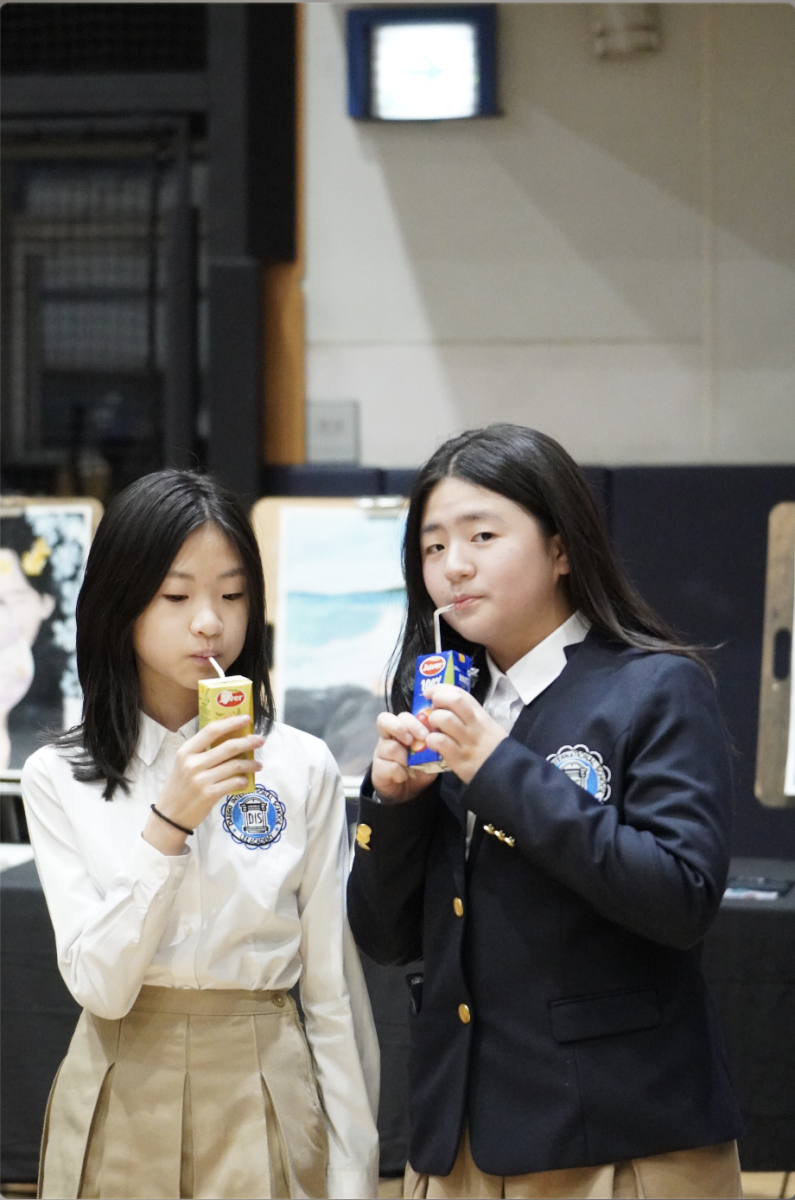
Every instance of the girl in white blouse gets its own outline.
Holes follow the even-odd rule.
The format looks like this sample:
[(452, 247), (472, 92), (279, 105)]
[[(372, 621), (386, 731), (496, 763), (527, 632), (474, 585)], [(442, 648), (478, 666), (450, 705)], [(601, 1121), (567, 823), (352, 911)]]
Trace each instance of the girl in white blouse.
[[(77, 655), (85, 708), (81, 725), (28, 759), (22, 783), (32, 844), (55, 931), (60, 971), (84, 1011), (51, 1094), (43, 1139), (41, 1194), (46, 1197), (364, 1197), (376, 1195), (378, 1051), (360, 967), (343, 907), (348, 858), (344, 797), (337, 768), (323, 742), (274, 721), (268, 678), (263, 576), (255, 538), (240, 503), (206, 476), (167, 470), (140, 479), (114, 501), (97, 529), (77, 607)], [(254, 682), (255, 733), (237, 716), (197, 731), (197, 681), (212, 674), (210, 655), (230, 674), (243, 673)], [(248, 802), (260, 811), (259, 833), (246, 832), (239, 808), (252, 764), (241, 756), (254, 750), (256, 787)], [(299, 983), (305, 1034), (290, 989)]]

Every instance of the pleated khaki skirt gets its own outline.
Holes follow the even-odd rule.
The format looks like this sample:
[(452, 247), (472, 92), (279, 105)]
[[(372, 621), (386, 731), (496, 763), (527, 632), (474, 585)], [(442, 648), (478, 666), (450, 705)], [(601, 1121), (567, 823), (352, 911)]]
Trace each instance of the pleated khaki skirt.
[(102, 1020), (84, 1010), (51, 1091), (43, 1134), (39, 1196), (61, 1200), (79, 1197), (152, 1200), (181, 1197), (214, 1200), (278, 1197), (326, 1197), (327, 1134), (307, 1043), (293, 999), (283, 992), (172, 989), (144, 986), (130, 1013), (120, 1020)]

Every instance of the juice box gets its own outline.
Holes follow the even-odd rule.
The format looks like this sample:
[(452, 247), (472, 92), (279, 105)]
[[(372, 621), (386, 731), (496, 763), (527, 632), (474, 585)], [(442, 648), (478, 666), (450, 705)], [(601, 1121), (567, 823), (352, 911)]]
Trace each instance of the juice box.
[[(440, 683), (451, 684), (469, 692), (471, 684), (470, 673), (473, 659), (455, 650), (418, 656), (416, 662), (415, 681), (412, 708), (412, 714), (427, 726), (427, 715), (432, 707), (432, 692)], [(408, 758), (408, 766), (431, 774), (441, 772), (449, 769), (440, 754), (426, 747), (424, 742), (417, 741), (412, 746)]]
[[(249, 716), (249, 727), (238, 730), (214, 743), (219, 744), (231, 737), (238, 737), (253, 732), (253, 686), (251, 680), (241, 675), (235, 675), (222, 679), (215, 677), (199, 681), (198, 689), (199, 709), (199, 727), (203, 728), (209, 723), (232, 716), (245, 715)], [(255, 780), (252, 774), (247, 777), (246, 791), (251, 792), (255, 791)], [(253, 751), (248, 753), (244, 757), (254, 759)]]

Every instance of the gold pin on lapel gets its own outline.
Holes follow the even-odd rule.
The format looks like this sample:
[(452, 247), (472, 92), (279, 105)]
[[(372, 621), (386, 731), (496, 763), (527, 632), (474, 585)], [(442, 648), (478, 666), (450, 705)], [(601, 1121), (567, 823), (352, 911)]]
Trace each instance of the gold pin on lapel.
[(362, 823), (358, 825), (356, 833), (356, 842), (362, 849), (369, 850), (372, 831), (371, 827), (366, 824)]
[(494, 828), (493, 824), (490, 823), (483, 826), (484, 831), (488, 834), (495, 837), (510, 847), (515, 847), (515, 839), (512, 835), (508, 835), (502, 830), (498, 830)]

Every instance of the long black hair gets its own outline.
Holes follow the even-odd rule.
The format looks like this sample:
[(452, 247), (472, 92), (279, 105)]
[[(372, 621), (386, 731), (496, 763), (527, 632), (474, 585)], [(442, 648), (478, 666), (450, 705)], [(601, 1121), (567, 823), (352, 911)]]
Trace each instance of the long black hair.
[[(499, 494), (513, 501), (536, 519), (547, 537), (558, 534), (567, 553), (571, 572), (560, 580), (575, 611), (579, 610), (597, 632), (607, 639), (647, 651), (685, 655), (703, 664), (696, 647), (685, 645), (673, 630), (641, 599), (616, 559), (599, 509), (583, 472), (558, 442), (537, 430), (510, 424), (497, 424), (466, 432), (444, 443), (418, 472), (412, 489), (403, 546), (403, 561), (408, 603), (402, 639), (395, 652), (391, 703), (394, 711), (410, 710), (416, 657), (433, 648), (433, 604), (423, 580), (420, 532), (427, 501), (433, 489), (443, 478), (457, 478)], [(482, 697), (488, 678), (483, 648), (467, 641), (442, 619), (445, 647), (471, 654), (480, 673), (475, 694)]]
[(111, 502), (99, 525), (91, 548), (76, 608), (76, 643), (78, 674), (84, 697), (82, 723), (55, 740), (56, 745), (79, 753), (70, 755), (73, 775), (79, 782), (105, 782), (104, 797), (111, 800), (117, 787), (128, 788), (127, 770), (138, 745), (141, 693), (133, 641), (134, 623), (157, 593), (186, 537), (208, 522), (217, 526), (238, 552), (245, 572), (249, 612), (244, 648), (227, 673), (242, 674), (253, 680), (254, 728), (267, 733), (273, 723), (274, 707), (268, 672), (268, 649), (263, 570), (255, 536), (241, 501), (210, 477), (192, 472), (167, 469), (141, 477)]

